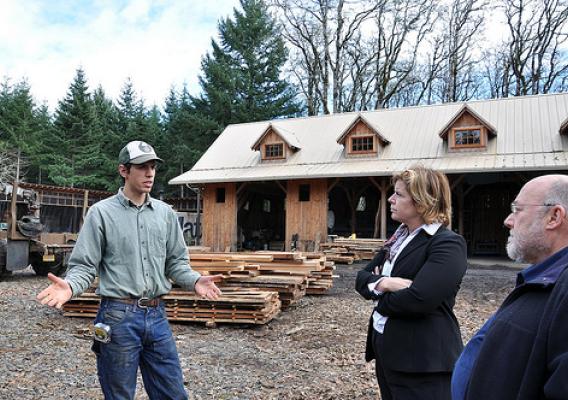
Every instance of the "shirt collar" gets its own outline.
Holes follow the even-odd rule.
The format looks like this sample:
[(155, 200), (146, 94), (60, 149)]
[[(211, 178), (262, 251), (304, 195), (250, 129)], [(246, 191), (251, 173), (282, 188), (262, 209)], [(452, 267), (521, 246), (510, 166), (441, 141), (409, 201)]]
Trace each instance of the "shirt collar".
[(555, 283), (561, 274), (566, 268), (568, 264), (568, 246), (539, 263), (533, 265), (518, 273), (517, 278), (517, 286), (528, 283), (543, 284), (543, 285)]
[[(133, 207), (137, 207), (137, 205), (130, 200), (124, 193), (124, 188), (120, 187), (118, 191), (118, 199), (119, 201), (125, 208), (135, 206)], [(148, 206), (152, 208), (153, 208), (153, 200), (150, 195), (151, 194), (147, 194), (144, 203), (139, 207), (143, 207)]]
[(424, 230), (427, 234), (431, 236), (435, 234), (442, 225), (442, 224), (438, 222), (433, 222), (435, 223), (428, 224), (424, 224), (422, 225), (414, 231), (410, 233), (410, 235), (414, 235), (419, 234), (420, 230)]

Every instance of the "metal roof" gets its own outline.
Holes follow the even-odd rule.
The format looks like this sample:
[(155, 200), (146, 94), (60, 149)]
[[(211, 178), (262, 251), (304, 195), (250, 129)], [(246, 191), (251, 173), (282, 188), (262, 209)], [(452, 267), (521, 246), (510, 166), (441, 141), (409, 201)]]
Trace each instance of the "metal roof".
[[(191, 170), (171, 180), (170, 184), (258, 181), (335, 177), (388, 176), (417, 162), (448, 173), (500, 171), (549, 170), (568, 169), (568, 135), (560, 135), (559, 128), (568, 117), (568, 93), (553, 94), (391, 109), (229, 125), (211, 146)], [(465, 106), (495, 130), (496, 136), (489, 136), (487, 148), (480, 151), (458, 152), (448, 152), (447, 141), (438, 136), (461, 111)], [(359, 114), (391, 143), (379, 149), (378, 155), (365, 158), (345, 158), (343, 146), (336, 140), (353, 122), (354, 116)], [(301, 144), (301, 150), (293, 153), (284, 161), (261, 161), (259, 152), (251, 149), (270, 124), (280, 132), (292, 132)]]

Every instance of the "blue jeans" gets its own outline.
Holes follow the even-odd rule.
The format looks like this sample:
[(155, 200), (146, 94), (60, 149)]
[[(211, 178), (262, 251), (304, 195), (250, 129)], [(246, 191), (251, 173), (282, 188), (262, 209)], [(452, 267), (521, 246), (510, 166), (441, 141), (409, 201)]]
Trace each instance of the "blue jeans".
[(95, 323), (101, 322), (111, 326), (111, 339), (109, 343), (94, 342), (93, 349), (97, 357), (97, 367), (100, 384), (106, 400), (129, 400), (134, 399), (138, 366), (140, 368), (145, 388), (150, 400), (163, 400), (168, 399), (175, 400), (188, 399), (183, 384), (183, 378), (175, 342), (166, 315), (163, 303), (156, 307), (141, 308), (134, 304), (127, 304), (103, 298), (96, 318)]

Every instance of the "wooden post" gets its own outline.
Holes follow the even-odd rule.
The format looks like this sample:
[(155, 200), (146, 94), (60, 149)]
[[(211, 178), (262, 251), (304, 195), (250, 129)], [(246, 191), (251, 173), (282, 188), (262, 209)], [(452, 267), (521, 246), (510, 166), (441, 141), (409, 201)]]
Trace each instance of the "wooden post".
[(82, 216), (79, 229), (80, 228), (81, 228), (84, 222), (84, 221), (88, 208), (89, 190), (85, 190), (84, 192), (83, 199), (82, 212)]
[(387, 194), (388, 188), (390, 185), (386, 184), (388, 185), (383, 185), (380, 190), (381, 192), (380, 208), (381, 210), (381, 222), (380, 226), (381, 238), (387, 239)]
[(380, 216), (380, 237), (386, 239), (387, 233), (387, 195), (391, 185), (388, 178), (383, 179), (380, 183), (376, 181), (374, 177), (370, 177), (371, 182), (373, 183), (380, 192), (380, 204), (379, 208)]
[[(458, 211), (458, 233), (463, 236), (463, 202), (464, 198), (463, 187), (462, 183), (464, 179), (464, 175), (462, 174), (452, 181), (450, 181), (450, 187), (451, 191), (456, 190), (457, 205)], [(448, 225), (448, 229), (452, 230), (452, 223), (451, 218)]]
[(201, 245), (201, 194), (202, 188), (198, 186), (195, 191), (197, 197), (196, 198), (196, 227), (195, 231), (196, 237), (196, 244), (197, 246)]
[(458, 212), (458, 233), (463, 236), (464, 232), (464, 196), (463, 185), (460, 184), (456, 189), (457, 204)]
[(10, 229), (8, 233), (8, 238), (13, 240), (18, 237), (17, 232), (17, 203), (18, 183), (17, 179), (12, 185), (12, 195), (10, 205), (9, 221), (8, 221)]

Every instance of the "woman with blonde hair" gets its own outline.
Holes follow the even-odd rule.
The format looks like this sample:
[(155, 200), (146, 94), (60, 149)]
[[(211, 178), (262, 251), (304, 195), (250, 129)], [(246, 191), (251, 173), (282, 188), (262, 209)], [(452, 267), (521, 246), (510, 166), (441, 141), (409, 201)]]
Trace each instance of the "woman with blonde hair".
[(458, 322), (453, 312), (456, 295), (467, 267), (465, 239), (447, 228), (451, 218), (451, 194), (447, 177), (441, 172), (420, 166), (414, 166), (393, 177), (394, 193), (389, 199), (392, 219), (401, 223), (393, 235), (370, 263), (357, 274), (356, 289), (364, 298), (376, 301), (370, 321), (366, 349), (366, 361), (375, 359), (377, 378), (383, 400), (450, 400), (450, 381), (453, 367), (463, 347)]

